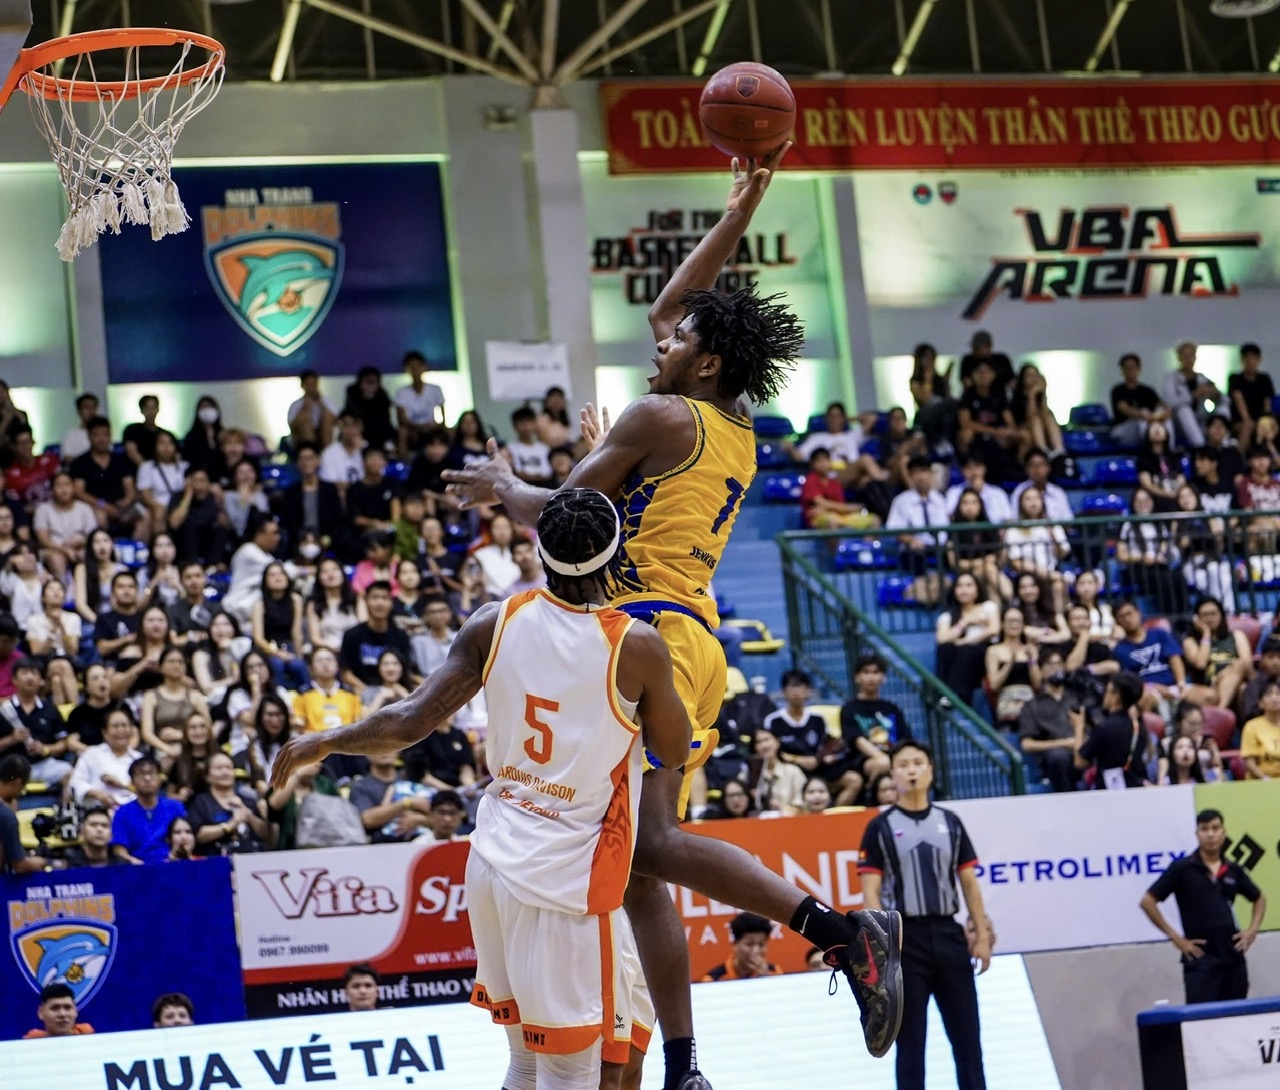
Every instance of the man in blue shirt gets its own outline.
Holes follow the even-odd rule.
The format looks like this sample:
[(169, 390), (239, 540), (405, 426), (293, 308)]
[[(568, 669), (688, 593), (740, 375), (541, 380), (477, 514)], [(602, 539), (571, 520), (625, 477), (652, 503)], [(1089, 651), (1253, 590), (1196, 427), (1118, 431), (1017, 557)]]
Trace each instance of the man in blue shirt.
[(1178, 641), (1170, 632), (1160, 629), (1146, 629), (1141, 612), (1133, 601), (1124, 601), (1116, 608), (1114, 616), (1125, 637), (1115, 646), (1114, 655), (1123, 670), (1133, 673), (1144, 683), (1143, 710), (1154, 709), (1160, 700), (1172, 702), (1179, 700), (1185, 690), (1186, 670)]
[(181, 802), (171, 798), (160, 796), (160, 768), (154, 757), (142, 756), (131, 763), (129, 771), (135, 799), (120, 806), (115, 814), (112, 825), (112, 838), (115, 844), (124, 849), (129, 862), (138, 863), (164, 862), (168, 855), (166, 836), (169, 825), (174, 818), (185, 817), (185, 809)]

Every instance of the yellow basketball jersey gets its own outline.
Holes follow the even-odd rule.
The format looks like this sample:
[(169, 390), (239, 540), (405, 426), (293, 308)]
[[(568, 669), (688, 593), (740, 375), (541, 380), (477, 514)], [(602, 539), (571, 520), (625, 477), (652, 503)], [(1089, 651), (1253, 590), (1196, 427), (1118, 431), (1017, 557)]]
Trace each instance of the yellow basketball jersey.
[(720, 622), (708, 585), (721, 558), (744, 495), (756, 473), (756, 445), (750, 420), (727, 414), (706, 402), (683, 398), (694, 417), (697, 433), (694, 449), (685, 462), (654, 478), (634, 474), (624, 482), (618, 508), (621, 522), (622, 566), (621, 589), (611, 604), (666, 600), (688, 609), (713, 628)]

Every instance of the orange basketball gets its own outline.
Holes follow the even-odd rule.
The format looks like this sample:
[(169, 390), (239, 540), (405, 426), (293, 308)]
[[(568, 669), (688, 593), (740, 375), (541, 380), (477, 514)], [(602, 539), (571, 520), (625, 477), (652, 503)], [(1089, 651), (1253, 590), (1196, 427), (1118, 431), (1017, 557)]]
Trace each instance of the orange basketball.
[(761, 158), (781, 145), (790, 135), (794, 127), (796, 112), (794, 95), (785, 78), (773, 68), (755, 62), (738, 62), (719, 70), (708, 80), (701, 94), (699, 112), (704, 135), (711, 144), (728, 155), (743, 158)]

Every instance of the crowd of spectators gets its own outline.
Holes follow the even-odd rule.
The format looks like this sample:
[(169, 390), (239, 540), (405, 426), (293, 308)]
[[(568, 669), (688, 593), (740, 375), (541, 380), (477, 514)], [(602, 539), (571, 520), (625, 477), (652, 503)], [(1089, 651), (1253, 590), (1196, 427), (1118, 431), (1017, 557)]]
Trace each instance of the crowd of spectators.
[[(392, 762), (336, 757), (322, 767), (303, 769), (278, 791), (268, 787), (273, 760), (290, 734), (345, 724), (405, 694), (443, 662), (459, 626), (481, 605), (545, 583), (531, 532), (497, 509), (460, 510), (441, 473), (483, 457), (491, 429), (470, 409), (446, 425), (445, 403), (420, 353), (404, 357), (405, 383), (390, 392), (376, 367), (362, 368), (338, 409), (323, 397), (317, 375), (305, 372), (275, 444), (224, 421), (216, 399), (202, 396), (184, 436), (158, 426), (161, 404), (154, 393), (141, 397), (135, 421), (107, 420), (92, 392), (76, 399), (78, 424), (40, 454), (27, 417), (0, 382), (0, 462), (5, 488), (0, 511), (0, 782), (8, 785), (0, 826), (28, 780), (55, 806), (57, 864), (146, 863), (314, 844), (454, 837), (468, 830), (483, 775), (487, 714), (481, 694), (444, 730)], [(524, 480), (543, 486), (561, 482), (581, 455), (563, 391), (552, 387), (540, 405), (517, 408), (501, 450)], [(0, 841), (0, 868), (13, 871), (45, 864), (41, 855), (24, 859), (15, 833)]]
[[(890, 530), (906, 585), (903, 605), (936, 609), (936, 672), (945, 685), (1012, 735), (1055, 789), (1102, 785), (1109, 759), (1093, 759), (1110, 704), (1122, 703), (1125, 719), (1147, 724), (1130, 730), (1129, 778), (1155, 783), (1230, 776), (1267, 777), (1280, 773), (1280, 736), (1261, 703), (1274, 643), (1257, 617), (1239, 617), (1237, 589), (1256, 567), (1277, 553), (1280, 470), (1273, 386), (1256, 343), (1243, 344), (1224, 393), (1196, 367), (1197, 345), (1180, 343), (1158, 390), (1143, 383), (1142, 361), (1130, 352), (1119, 360), (1120, 380), (1111, 391), (1111, 424), (1100, 428), (1111, 452), (1133, 451), (1133, 488), (1110, 529), (1074, 532), (1070, 489), (1081, 471), (1046, 400), (1047, 382), (1033, 363), (1017, 369), (982, 331), (958, 365), (942, 366), (931, 345), (917, 347), (910, 381), (916, 412), (912, 426), (898, 407), (850, 426), (841, 404), (830, 405), (821, 428), (786, 449), (808, 468), (800, 503), (806, 526)], [(1191, 743), (1199, 758), (1187, 764)]]

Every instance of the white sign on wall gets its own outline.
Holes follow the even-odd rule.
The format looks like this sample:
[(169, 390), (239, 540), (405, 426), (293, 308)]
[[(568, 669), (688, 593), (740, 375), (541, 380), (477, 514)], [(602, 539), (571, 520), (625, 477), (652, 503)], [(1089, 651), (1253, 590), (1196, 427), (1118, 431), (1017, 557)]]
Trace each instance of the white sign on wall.
[[(979, 873), (985, 906), (997, 932), (999, 952), (1030, 952), (1164, 940), (1137, 906), (1142, 895), (1171, 862), (1195, 849), (1195, 799), (1192, 787), (1166, 787), (1148, 790), (1102, 791), (976, 800), (944, 804), (962, 818), (982, 864)], [(1176, 929), (1181, 921), (1171, 898), (1161, 905), (1163, 913)]]
[[(477, 1008), (457, 1004), (441, 1007), (305, 1016), (271, 1022), (239, 1023), (0, 1043), (0, 1084), (7, 1090), (171, 1090), (179, 1088), (262, 1090), (324, 1086), (353, 1090), (490, 1090), (502, 1085), (508, 1052), (505, 1033)], [(866, 1053), (856, 1032), (856, 1006), (842, 983), (839, 996), (828, 996), (825, 974), (794, 974), (756, 980), (696, 985), (693, 991), (701, 1067), (718, 1083), (741, 1090), (811, 1087), (820, 1090), (892, 1090), (895, 1084), (893, 1059), (875, 1060)], [(1022, 958), (1005, 957), (978, 981), (988, 1090), (1059, 1090), (1058, 1081)], [(931, 1090), (956, 1090), (949, 1045), (935, 1008), (930, 1010), (927, 1055)], [(659, 1090), (663, 1080), (662, 1052), (655, 1042), (645, 1066), (643, 1090)], [(855, 1032), (813, 1033), (815, 1025), (852, 1025)], [(744, 1033), (744, 1027), (759, 1026), (761, 1011), (768, 1011), (768, 1032)], [(779, 1048), (778, 1041), (802, 1041), (804, 1048)]]
[(1181, 1027), (1187, 1090), (1220, 1090), (1228, 1086), (1233, 1090), (1274, 1090), (1280, 1083), (1280, 1010), (1255, 1014), (1184, 1022)]
[(567, 346), (563, 344), (530, 342), (486, 341), (485, 346), (490, 397), (494, 400), (541, 400), (549, 386), (559, 386), (565, 391), (567, 399), (572, 397)]

